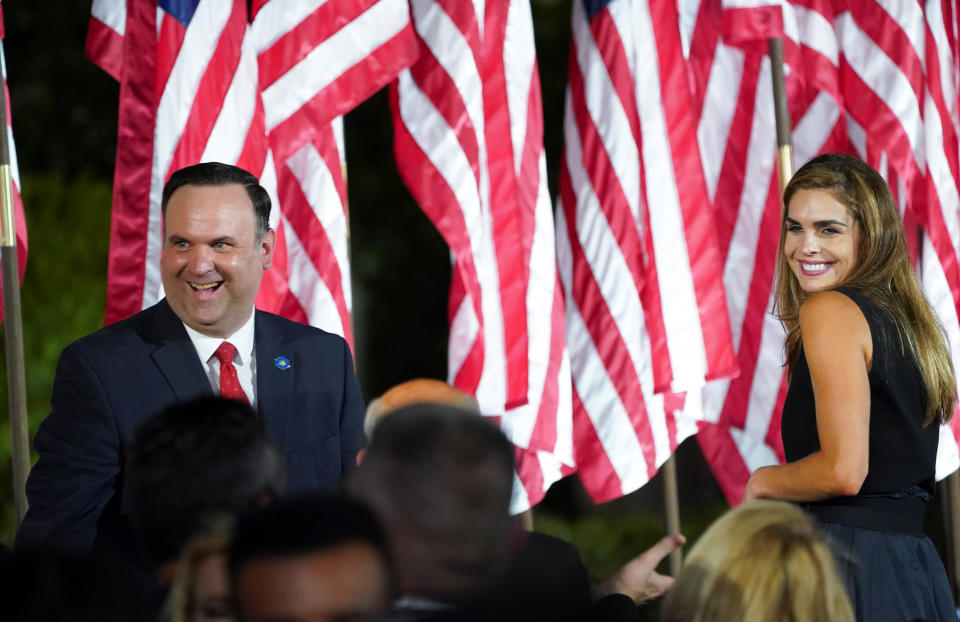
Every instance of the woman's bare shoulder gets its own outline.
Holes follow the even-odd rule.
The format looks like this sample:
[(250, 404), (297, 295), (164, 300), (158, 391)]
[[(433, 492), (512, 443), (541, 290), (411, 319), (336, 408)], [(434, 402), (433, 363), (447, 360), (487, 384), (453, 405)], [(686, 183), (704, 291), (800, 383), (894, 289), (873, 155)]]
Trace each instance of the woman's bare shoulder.
[(872, 351), (872, 342), (869, 325), (860, 307), (849, 297), (838, 291), (830, 290), (813, 294), (800, 308), (799, 319), (805, 347), (809, 348), (813, 339), (825, 345), (835, 342), (856, 342), (862, 344), (867, 351)]
[(823, 319), (832, 320), (839, 316), (847, 315), (864, 317), (860, 307), (851, 298), (839, 291), (830, 290), (812, 294), (800, 307), (800, 322)]

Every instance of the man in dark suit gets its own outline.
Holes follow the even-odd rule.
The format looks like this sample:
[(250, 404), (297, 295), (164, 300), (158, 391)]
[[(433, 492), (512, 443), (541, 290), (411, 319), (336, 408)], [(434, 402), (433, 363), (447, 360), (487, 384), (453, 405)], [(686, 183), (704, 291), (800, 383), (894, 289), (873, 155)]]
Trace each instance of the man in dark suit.
[(352, 464), (363, 442), (362, 422), (364, 407), (348, 347), (340, 337), (254, 309), (253, 304), (265, 270), (271, 266), (276, 234), (269, 227), (270, 198), (254, 176), (234, 166), (206, 162), (174, 172), (163, 191), (164, 236), (161, 272), (166, 298), (148, 309), (72, 343), (61, 355), (52, 392), (52, 410), (33, 440), (39, 459), (26, 484), (30, 508), (17, 534), (15, 547), (104, 552), (129, 557), (134, 542), (127, 517), (128, 500), (123, 488), (126, 447), (139, 423), (171, 404), (214, 393), (252, 403), (263, 418), (270, 435), (287, 459), (290, 492), (331, 489)]

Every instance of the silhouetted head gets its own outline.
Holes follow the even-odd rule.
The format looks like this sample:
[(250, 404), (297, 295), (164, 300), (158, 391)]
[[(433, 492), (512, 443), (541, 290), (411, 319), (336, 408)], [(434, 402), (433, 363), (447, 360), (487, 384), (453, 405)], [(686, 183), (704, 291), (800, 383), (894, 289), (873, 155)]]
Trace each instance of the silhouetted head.
[(477, 413), (439, 404), (418, 404), (397, 410), (379, 422), (364, 459), (349, 483), (350, 491), (369, 504), (381, 519), (394, 549), (401, 589), (405, 594), (423, 596), (446, 602), (461, 602), (487, 588), (504, 568), (508, 560), (513, 525), (509, 513), (513, 474), (513, 448), (499, 429)]
[(268, 438), (260, 419), (254, 410), (246, 404), (218, 397), (206, 397), (172, 406), (147, 420), (137, 431), (132, 445), (127, 475), (133, 521), (156, 565), (175, 559), (190, 536), (214, 517), (224, 513), (229, 514), (270, 503), (286, 489), (285, 466), (279, 452)]
[(378, 620), (387, 613), (394, 594), (390, 557), (385, 536), (374, 514), (360, 502), (339, 496), (313, 496), (281, 501), (267, 508), (243, 515), (237, 523), (229, 553), (229, 568), (237, 615), (242, 622), (352, 620), (363, 622)]

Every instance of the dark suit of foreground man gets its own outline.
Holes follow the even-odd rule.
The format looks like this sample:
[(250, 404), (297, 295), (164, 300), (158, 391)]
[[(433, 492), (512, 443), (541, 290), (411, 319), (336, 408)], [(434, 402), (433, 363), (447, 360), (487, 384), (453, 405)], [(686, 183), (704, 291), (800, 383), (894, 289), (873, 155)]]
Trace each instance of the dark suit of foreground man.
[(33, 444), (40, 457), (27, 482), (30, 508), (17, 534), (16, 547), (134, 554), (124, 490), (125, 449), (139, 423), (166, 406), (220, 390), (220, 362), (210, 352), (225, 339), (241, 348), (234, 359), (240, 386), (266, 422), (266, 428), (286, 458), (291, 492), (333, 488), (353, 461), (363, 441), (362, 422), (364, 407), (347, 345), (342, 338), (252, 308), (265, 269), (271, 265), (276, 235), (268, 226), (270, 199), (254, 177), (235, 167), (208, 162), (175, 172), (164, 189), (164, 242), (161, 270), (166, 299), (126, 320), (113, 324), (71, 344), (62, 353), (54, 381), (51, 413), (41, 425)]

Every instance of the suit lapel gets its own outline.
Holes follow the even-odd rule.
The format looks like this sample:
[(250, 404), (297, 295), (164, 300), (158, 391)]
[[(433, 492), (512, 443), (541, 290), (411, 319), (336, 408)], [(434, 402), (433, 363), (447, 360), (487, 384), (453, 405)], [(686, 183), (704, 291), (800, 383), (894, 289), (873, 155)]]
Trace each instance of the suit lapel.
[[(297, 362), (293, 353), (284, 351), (284, 338), (269, 315), (255, 311), (255, 343), (257, 366), (257, 408), (264, 420), (271, 437), (282, 450), (285, 446), (289, 420), (292, 415), (291, 406)], [(286, 357), (294, 368), (283, 370), (276, 365), (277, 357)]]
[(181, 402), (213, 393), (206, 373), (180, 319), (175, 314), (164, 299), (155, 306), (156, 315), (148, 325), (153, 331), (153, 339), (159, 346), (151, 353), (151, 357), (166, 379), (176, 396), (177, 400)]

